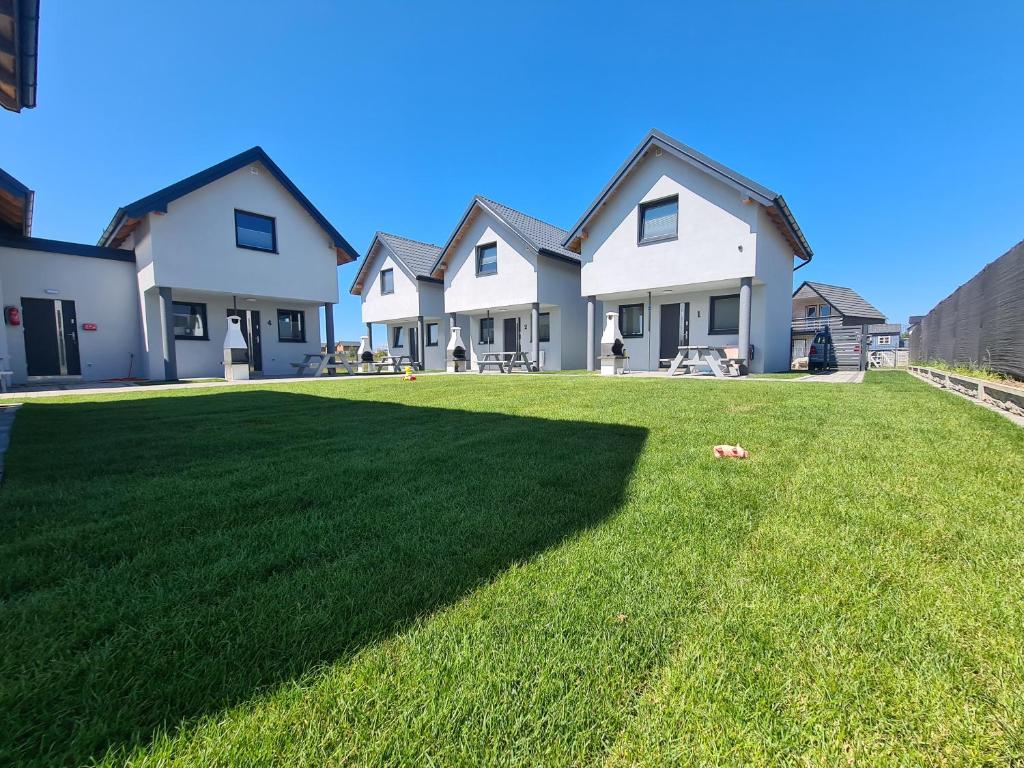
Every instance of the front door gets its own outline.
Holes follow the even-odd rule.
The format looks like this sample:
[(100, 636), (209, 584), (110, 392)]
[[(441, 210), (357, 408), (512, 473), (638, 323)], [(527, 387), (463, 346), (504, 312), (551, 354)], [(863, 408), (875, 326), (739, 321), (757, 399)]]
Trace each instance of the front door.
[(503, 322), (503, 332), (504, 340), (503, 351), (508, 352), (521, 352), (520, 343), (519, 318), (506, 318)]
[(29, 376), (81, 376), (76, 309), (73, 301), (30, 298), (22, 297), (22, 303), (27, 372)]
[(410, 358), (413, 363), (419, 363), (419, 357), (418, 330), (416, 326), (412, 326), (408, 328), (409, 350), (409, 354)]
[[(675, 358), (678, 353), (678, 347), (689, 345), (689, 302), (681, 303), (661, 304), (659, 358), (663, 361), (670, 361)], [(669, 362), (663, 362), (659, 364), (664, 367), (668, 366)]]
[(238, 316), (241, 320), (240, 327), (248, 349), (250, 364), (249, 362), (250, 373), (262, 373), (262, 355), (260, 314), (259, 310), (252, 310), (232, 308), (227, 308), (226, 317)]

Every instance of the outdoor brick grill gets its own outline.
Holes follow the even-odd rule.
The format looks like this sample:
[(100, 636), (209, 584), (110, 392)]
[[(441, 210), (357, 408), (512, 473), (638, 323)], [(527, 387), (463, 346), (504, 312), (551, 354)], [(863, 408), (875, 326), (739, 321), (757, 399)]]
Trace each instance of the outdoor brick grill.
[(462, 338), (460, 328), (456, 326), (451, 328), (450, 338), (446, 348), (447, 363), (446, 368), (448, 372), (463, 372), (467, 370), (467, 361), (466, 348)]
[(240, 324), (241, 318), (237, 316), (228, 316), (227, 330), (223, 346), (224, 360), (224, 376), (227, 381), (249, 380), (249, 357), (248, 346), (242, 333)]
[(616, 375), (624, 373), (626, 357), (626, 350), (618, 325), (618, 313), (608, 311), (605, 315), (606, 320), (601, 339), (600, 369), (601, 375)]
[(370, 366), (373, 362), (373, 353), (370, 347), (369, 336), (364, 335), (360, 337), (360, 344), (357, 353), (357, 357), (362, 367), (362, 372), (369, 372)]

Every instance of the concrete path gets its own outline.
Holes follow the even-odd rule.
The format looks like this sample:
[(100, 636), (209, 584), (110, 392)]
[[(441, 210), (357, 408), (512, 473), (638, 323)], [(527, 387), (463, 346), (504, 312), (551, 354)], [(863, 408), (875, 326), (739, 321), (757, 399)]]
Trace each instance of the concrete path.
[(812, 382), (837, 384), (854, 383), (862, 383), (864, 379), (865, 371), (833, 371), (828, 373), (812, 374), (793, 380), (799, 382)]
[(6, 406), (0, 405), (0, 484), (2, 484), (4, 475), (4, 455), (10, 444), (10, 437), (16, 412), (19, 406), (15, 405), (10, 405)]

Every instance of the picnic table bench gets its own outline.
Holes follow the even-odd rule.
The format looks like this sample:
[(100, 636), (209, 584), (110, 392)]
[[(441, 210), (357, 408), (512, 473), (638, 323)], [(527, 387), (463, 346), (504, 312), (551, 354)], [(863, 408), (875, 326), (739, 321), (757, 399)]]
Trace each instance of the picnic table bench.
[(334, 371), (343, 368), (350, 374), (356, 374), (355, 363), (347, 359), (344, 353), (307, 353), (301, 362), (289, 364), (296, 369), (296, 376), (306, 375), (307, 371), (312, 371), (312, 376), (318, 377), (329, 371)]
[(746, 359), (727, 355), (724, 348), (705, 345), (683, 345), (678, 348), (678, 354), (672, 361), (667, 375), (672, 376), (681, 368), (690, 373), (707, 372), (718, 378), (740, 376), (740, 366), (746, 363)]
[(401, 372), (402, 368), (407, 365), (420, 371), (423, 367), (418, 363), (413, 361), (410, 355), (388, 355), (373, 363), (376, 368), (376, 373), (382, 373), (384, 368), (391, 367), (393, 372), (397, 373)]
[(484, 352), (477, 355), (478, 372), (483, 373), (486, 367), (495, 367), (502, 373), (509, 372), (512, 358), (517, 354), (513, 352)]

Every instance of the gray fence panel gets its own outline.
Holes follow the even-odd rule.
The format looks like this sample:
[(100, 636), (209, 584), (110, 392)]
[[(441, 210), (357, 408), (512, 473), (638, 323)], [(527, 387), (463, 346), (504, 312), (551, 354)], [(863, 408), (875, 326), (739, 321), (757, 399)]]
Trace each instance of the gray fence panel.
[(910, 358), (915, 362), (938, 360), (951, 364), (964, 364), (984, 367), (1024, 379), (1024, 240), (1005, 254), (988, 265), (972, 279), (932, 309), (910, 336)]

